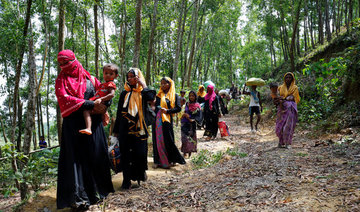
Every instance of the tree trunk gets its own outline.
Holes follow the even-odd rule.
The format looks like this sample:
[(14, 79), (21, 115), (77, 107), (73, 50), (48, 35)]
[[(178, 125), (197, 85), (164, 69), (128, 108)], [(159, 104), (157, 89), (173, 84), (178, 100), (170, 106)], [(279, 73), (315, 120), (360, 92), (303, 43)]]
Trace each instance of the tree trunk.
[(175, 54), (173, 70), (173, 74), (172, 79), (175, 80), (176, 80), (177, 76), (177, 72), (179, 63), (179, 59), (181, 51), (181, 49), (183, 38), (184, 31), (182, 21), (184, 15), (184, 23), (186, 20), (186, 15), (185, 11), (186, 11), (187, 2), (186, 0), (182, 0), (181, 3), (180, 13), (178, 21), (177, 38)]
[[(64, 46), (65, 34), (64, 35), (65, 29), (65, 0), (60, 0), (59, 9), (59, 22), (58, 41), (58, 50), (59, 52), (63, 50), (64, 50)], [(62, 119), (59, 106), (57, 103), (57, 122), (58, 136), (58, 140), (59, 144), (61, 143), (62, 127)], [(59, 65), (58, 64), (57, 69), (58, 74), (60, 73), (61, 69)]]
[(333, 0), (332, 9), (332, 19), (333, 17), (332, 26), (332, 32), (337, 31), (337, 24), (336, 24), (337, 22), (336, 13), (337, 15), (336, 10), (336, 0)]
[[(26, 117), (26, 121), (24, 133), (24, 140), (23, 151), (25, 155), (28, 155), (30, 151), (30, 144), (32, 139), (32, 135), (35, 124), (35, 118), (36, 96), (36, 68), (34, 51), (33, 46), (33, 39), (32, 36), (29, 40), (29, 75), (28, 88), (29, 86), (28, 94), (27, 113)], [(28, 193), (28, 189), (26, 183), (24, 182), (25, 183), (21, 183), (21, 187), (20, 191), (21, 195), (21, 199), (24, 200), (26, 197)], [(26, 164), (27, 160), (26, 158), (24, 164)]]
[(85, 9), (84, 14), (84, 31), (85, 37), (84, 41), (85, 43), (84, 48), (85, 46), (85, 70), (88, 70), (88, 53), (87, 44), (88, 40), (87, 42), (88, 38), (88, 29), (87, 16), (87, 12)]
[(316, 0), (317, 11), (318, 15), (318, 40), (319, 38), (318, 42), (321, 44), (324, 44), (324, 40), (323, 27), (322, 10), (321, 0), (320, 1), (319, 3), (319, 0)]
[(193, 23), (194, 21), (193, 28), (193, 35), (191, 47), (189, 59), (188, 69), (188, 73), (187, 78), (188, 76), (187, 83), (187, 87), (190, 88), (191, 76), (192, 65), (195, 51), (196, 40), (197, 34), (197, 23), (198, 19), (199, 5), (199, 0), (194, 0), (195, 7), (194, 8), (194, 14)]
[(151, 25), (151, 31), (149, 41), (149, 47), (147, 57), (146, 74), (146, 83), (149, 84), (150, 82), (150, 73), (151, 61), (153, 48), (154, 38), (156, 26), (157, 10), (158, 4), (158, 0), (154, 0), (154, 7), (152, 20)]
[(314, 49), (315, 47), (314, 37), (313, 34), (313, 21), (312, 14), (311, 12), (310, 19), (308, 19), (309, 23), (310, 35), (312, 48)]
[(15, 133), (16, 129), (17, 111), (17, 104), (19, 89), (19, 84), (21, 75), (21, 71), (25, 49), (26, 39), (28, 32), (28, 28), (30, 21), (31, 10), (32, 0), (28, 0), (27, 4), (27, 8), (25, 22), (23, 32), (23, 39), (21, 42), (20, 52), (16, 68), (15, 79), (15, 84), (13, 96), (13, 117), (12, 124), (11, 137), (11, 141), (15, 146)]
[(325, 8), (325, 23), (326, 37), (328, 42), (332, 41), (331, 40), (331, 36), (330, 21), (329, 9), (329, 5), (328, 0), (324, 0)]
[(349, 8), (348, 6), (349, 14), (349, 22), (348, 20), (349, 24), (350, 26), (350, 24), (353, 19), (353, 4), (352, 0), (349, 0)]
[(76, 48), (74, 36), (74, 25), (77, 17), (78, 1), (79, 0), (76, 0), (75, 5), (72, 16), (73, 18), (71, 24), (70, 32), (71, 36), (69, 37), (71, 37), (72, 47), (72, 51), (75, 52), (76, 52)]
[(98, 11), (97, 13), (98, 8), (99, 0), (95, 0), (94, 9), (94, 19), (95, 37), (95, 75), (99, 80), (99, 66), (98, 62), (99, 58), (99, 40), (98, 23)]
[(8, 143), (8, 138), (7, 140), (5, 128), (3, 121), (3, 117), (1, 116), (0, 115), (0, 120), (3, 136), (5, 144), (6, 143)]
[(22, 147), (21, 143), (22, 139), (21, 141), (23, 131), (22, 126), (23, 121), (22, 116), (23, 118), (22, 110), (23, 108), (23, 104), (19, 99), (18, 97), (18, 134), (16, 147), (17, 151), (21, 152), (21, 145)]
[(107, 44), (106, 39), (105, 23), (104, 12), (104, 5), (101, 10), (102, 18), (102, 24), (103, 34), (103, 38), (105, 50), (105, 55), (106, 61), (110, 62), (110, 58)]
[[(48, 76), (47, 81), (48, 79), (47, 84), (46, 101), (46, 112), (47, 130), (47, 134), (48, 146), (51, 147), (51, 143), (50, 128), (49, 111), (49, 100), (50, 84), (50, 80), (51, 76), (50, 72), (51, 66), (51, 58), (50, 60), (51, 51), (49, 47), (48, 68), (47, 66), (48, 71), (47, 74)], [(51, 46), (50, 44), (51, 40), (49, 40), (49, 46)], [(50, 38), (50, 33), (49, 36)]]
[(133, 65), (131, 66), (138, 68), (139, 68), (140, 47), (141, 43), (141, 22), (142, 4), (142, 0), (136, 0), (136, 10), (135, 29), (135, 43), (134, 48)]
[[(123, 73), (124, 73), (124, 68), (125, 66), (124, 61), (125, 63), (126, 49), (126, 45), (127, 29), (127, 19), (126, 4), (126, 0), (123, 0), (124, 7), (123, 16), (124, 16), (123, 29), (122, 46), (122, 54), (120, 59), (121, 63), (121, 68), (120, 68)], [(126, 80), (125, 74), (123, 80), (124, 81)]]
[(295, 50), (295, 42), (298, 26), (300, 13), (301, 3), (302, 5), (302, 0), (299, 0), (299, 3), (296, 12), (296, 17), (294, 21), (293, 29), (292, 40), (291, 39), (290, 54), (291, 66), (292, 72), (295, 72), (295, 60), (294, 56)]

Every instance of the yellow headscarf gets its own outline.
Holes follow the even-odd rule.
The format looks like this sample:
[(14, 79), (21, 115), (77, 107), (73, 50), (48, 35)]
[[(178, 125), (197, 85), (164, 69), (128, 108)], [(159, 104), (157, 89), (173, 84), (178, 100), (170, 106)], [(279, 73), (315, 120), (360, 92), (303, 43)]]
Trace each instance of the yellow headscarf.
[[(203, 85), (199, 85), (198, 92), (197, 91), (197, 96), (199, 96), (203, 98), (204, 98), (206, 94), (205, 87)], [(202, 87), (203, 89), (203, 90), (201, 93), (200, 90)]]
[[(295, 84), (295, 78), (293, 73), (289, 72), (284, 75), (284, 83), (278, 88), (280, 96), (284, 97), (285, 98), (290, 95), (294, 96), (294, 99), (297, 104), (300, 100), (300, 98), (298, 88)], [(285, 80), (286, 75), (288, 75), (288, 74), (292, 75), (293, 79), (289, 88), (287, 88)]]
[[(158, 97), (161, 99), (160, 104), (161, 108), (163, 108), (170, 109), (175, 107), (175, 87), (174, 83), (172, 79), (168, 77), (165, 77), (166, 80), (170, 83), (170, 87), (168, 92), (166, 95), (160, 86), (160, 88), (158, 93), (157, 96)], [(171, 114), (162, 113), (162, 122), (171, 122)], [(171, 108), (168, 108), (166, 101), (167, 98), (170, 102), (170, 104)]]
[[(123, 107), (125, 109), (128, 103), (128, 112), (131, 116), (135, 117), (137, 113), (139, 115), (139, 119), (137, 125), (135, 126), (140, 127), (140, 135), (144, 134), (144, 120), (142, 104), (142, 97), (141, 92), (143, 89), (143, 87), (137, 83), (135, 88), (131, 88), (128, 82), (125, 82), (124, 89), (128, 92), (125, 96)], [(136, 68), (130, 68), (128, 73), (132, 70), (134, 71), (135, 75), (139, 77), (139, 80), (142, 80), (145, 84), (145, 80), (140, 69)]]

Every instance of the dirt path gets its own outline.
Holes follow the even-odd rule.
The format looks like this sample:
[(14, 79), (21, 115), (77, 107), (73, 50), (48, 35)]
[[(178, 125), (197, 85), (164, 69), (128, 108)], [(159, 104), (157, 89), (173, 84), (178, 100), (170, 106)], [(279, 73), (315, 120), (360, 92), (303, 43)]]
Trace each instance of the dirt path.
[[(191, 161), (196, 155), (191, 157), (184, 166), (178, 165), (169, 170), (152, 168), (152, 159), (149, 157), (148, 181), (144, 183), (140, 187), (125, 191), (120, 190), (122, 179), (121, 173), (113, 176), (113, 181), (116, 192), (97, 205), (91, 206), (90, 211), (122, 211), (126, 210), (147, 211), (359, 211), (360, 197), (360, 149), (358, 129), (353, 129), (350, 135), (332, 135), (331, 140), (327, 138), (307, 139), (303, 132), (295, 134), (293, 148), (289, 150), (277, 148), (277, 140), (272, 127), (274, 120), (263, 122), (259, 133), (251, 133), (248, 126), (246, 115), (232, 115), (223, 118), (229, 126), (232, 135), (226, 138), (220, 138), (206, 143), (202, 138), (202, 131), (198, 131), (199, 142), (198, 150), (208, 150), (214, 153), (221, 151), (225, 152), (227, 148), (235, 148), (235, 153), (246, 153), (245, 157), (238, 155), (224, 155), (218, 163), (208, 168), (194, 170)], [(56, 211), (55, 200), (55, 187), (39, 194), (37, 198), (30, 201), (22, 210), (26, 211)], [(332, 144), (339, 139), (344, 141), (343, 145)]]

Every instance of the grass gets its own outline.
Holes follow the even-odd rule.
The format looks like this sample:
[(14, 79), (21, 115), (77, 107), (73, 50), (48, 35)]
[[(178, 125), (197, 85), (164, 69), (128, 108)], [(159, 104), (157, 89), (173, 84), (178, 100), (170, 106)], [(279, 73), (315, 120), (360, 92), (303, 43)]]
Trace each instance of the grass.
[(215, 153), (213, 153), (207, 150), (202, 150), (198, 153), (191, 160), (191, 162), (194, 167), (194, 169), (199, 169), (209, 167), (214, 165), (218, 163), (227, 155), (234, 157), (238, 157), (242, 158), (247, 157), (248, 153), (240, 152), (237, 148), (233, 148), (233, 149), (228, 148), (225, 152), (223, 151), (219, 151)]

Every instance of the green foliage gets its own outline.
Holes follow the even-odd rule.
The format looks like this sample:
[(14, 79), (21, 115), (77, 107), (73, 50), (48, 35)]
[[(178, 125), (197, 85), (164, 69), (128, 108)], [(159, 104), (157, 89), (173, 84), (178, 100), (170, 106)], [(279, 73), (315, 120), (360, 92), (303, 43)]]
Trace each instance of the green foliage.
[[(45, 149), (39, 152), (34, 153), (29, 157), (20, 152), (18, 152), (15, 150), (11, 150), (11, 144), (6, 144), (0, 148), (2, 148), (3, 157), (7, 159), (1, 161), (0, 166), (0, 179), (2, 190), (1, 189), (2, 194), (6, 197), (13, 195), (18, 190), (15, 185), (15, 180), (30, 185), (33, 190), (36, 191), (40, 189), (44, 186), (48, 185), (55, 181), (57, 174), (57, 165), (59, 154), (59, 147), (51, 150)], [(11, 165), (11, 159), (13, 154), (17, 161), (18, 167), (22, 167), (22, 169), (18, 169), (18, 171), (14, 172)]]

